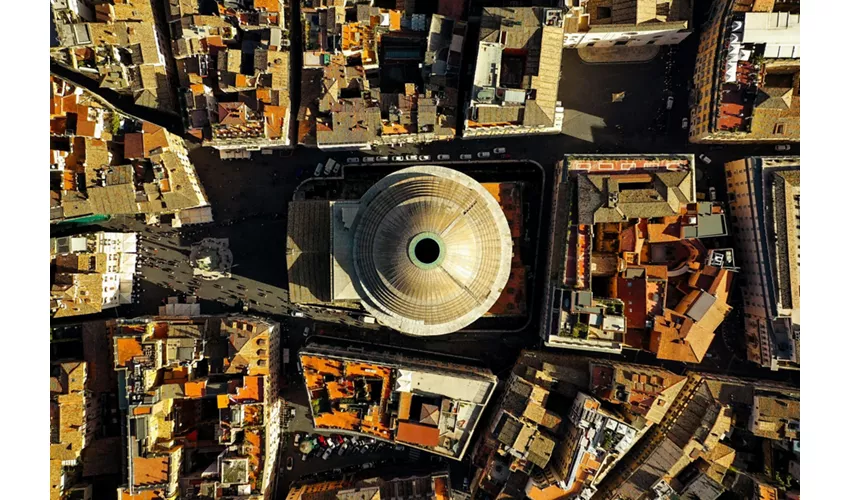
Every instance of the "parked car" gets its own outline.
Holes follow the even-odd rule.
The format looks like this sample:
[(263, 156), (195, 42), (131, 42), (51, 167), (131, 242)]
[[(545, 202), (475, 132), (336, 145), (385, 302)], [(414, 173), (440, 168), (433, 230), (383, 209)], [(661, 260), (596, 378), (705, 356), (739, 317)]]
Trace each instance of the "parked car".
[(387, 156), (380, 156), (376, 158), (376, 162), (387, 162), (389, 161), (389, 157)]
[(310, 333), (310, 329), (309, 327), (305, 327), (303, 332), (303, 336), (306, 337), (308, 337)]
[(362, 159), (363, 163), (374, 163), (376, 160), (376, 158), (371, 156), (367, 156)]
[(335, 176), (340, 170), (342, 165), (338, 162), (335, 162), (334, 166), (333, 167), (332, 172)]
[(344, 442), (344, 440), (342, 436), (338, 435), (333, 435), (332, 438), (338, 445), (342, 445)]
[(689, 124), (689, 121), (687, 117), (686, 117), (682, 119), (681, 126), (682, 129), (687, 129)]
[(491, 157), (490, 156), (490, 152), (488, 151), (480, 151), (482, 152), (478, 152), (477, 157), (482, 159)]
[(429, 155), (419, 155), (418, 160), (421, 161), (429, 161), (431, 160), (431, 156)]
[(496, 154), (502, 154), (506, 152), (506, 148), (502, 147), (498, 147), (493, 149), (493, 153)]
[(337, 163), (332, 158), (328, 158), (326, 162), (324, 167), (323, 172), (326, 175), (330, 175), (333, 170), (334, 166)]
[(318, 163), (317, 164), (316, 168), (314, 171), (314, 176), (316, 176), (317, 177), (322, 175), (322, 172), (324, 167), (322, 163), (320, 162)]
[(470, 160), (472, 159), (472, 155), (470, 154), (461, 154), (460, 157), (461, 160)]
[(355, 163), (360, 163), (360, 158), (358, 157), (350, 157), (345, 161), (348, 163), (357, 164)]
[(294, 447), (297, 448), (299, 447), (300, 442), (301, 438), (301, 434), (299, 433), (295, 433), (294, 438)]
[(293, 458), (290, 456), (291, 457), (287, 457), (286, 464), (286, 470), (291, 471), (293, 468)]
[(707, 156), (704, 154), (700, 154), (698, 157), (700, 160), (706, 164), (710, 164), (712, 160)]
[(332, 452), (332, 449), (327, 449), (322, 456), (323, 461), (324, 460), (327, 460), (330, 456)]
[(786, 144), (784, 145), (777, 145), (775, 146), (775, 150), (780, 152), (785, 151), (789, 151), (791, 150), (791, 146)]
[(392, 161), (398, 162), (402, 162), (405, 161), (404, 156), (400, 155), (396, 155), (392, 157)]
[(327, 439), (323, 436), (318, 436), (317, 439), (319, 443), (323, 448), (327, 448), (328, 447), (328, 443)]
[(301, 318), (305, 317), (305, 315), (303, 312), (299, 311), (292, 311), (291, 314), (292, 317), (296, 317)]
[(349, 444), (347, 443), (343, 443), (340, 447), (338, 451), (338, 455), (341, 456), (343, 456), (349, 448)]
[(666, 106), (667, 110), (671, 110), (673, 107), (674, 101), (674, 97), (671, 95), (670, 97), (669, 95), (666, 101)]
[(366, 462), (368, 463), (364, 463), (361, 467), (363, 469), (370, 469), (374, 467), (374, 463), (370, 462)]
[(708, 191), (709, 195), (709, 201), (716, 201), (717, 197), (716, 193), (716, 189), (713, 187), (709, 187)]
[(308, 454), (302, 454), (301, 459), (302, 461), (306, 461), (308, 457)]
[(451, 156), (447, 154), (441, 154), (437, 155), (437, 160), (443, 161), (452, 159), (451, 158)]
[(416, 161), (420, 158), (416, 155), (412, 154), (410, 155), (406, 155), (405, 159), (408, 161)]

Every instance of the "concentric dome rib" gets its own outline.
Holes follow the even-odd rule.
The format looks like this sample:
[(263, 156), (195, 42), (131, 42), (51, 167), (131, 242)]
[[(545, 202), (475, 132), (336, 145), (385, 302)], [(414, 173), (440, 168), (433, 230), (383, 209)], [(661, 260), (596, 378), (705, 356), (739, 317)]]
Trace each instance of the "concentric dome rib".
[(361, 199), (361, 207), (354, 222), (353, 260), (356, 276), (355, 283), (365, 308), (383, 324), (412, 335), (438, 335), (454, 332), (470, 324), (489, 310), (499, 297), (509, 277), (512, 243), (507, 221), (496, 200), (475, 180), (457, 171), (437, 166), (423, 166), (404, 169), (379, 180)]

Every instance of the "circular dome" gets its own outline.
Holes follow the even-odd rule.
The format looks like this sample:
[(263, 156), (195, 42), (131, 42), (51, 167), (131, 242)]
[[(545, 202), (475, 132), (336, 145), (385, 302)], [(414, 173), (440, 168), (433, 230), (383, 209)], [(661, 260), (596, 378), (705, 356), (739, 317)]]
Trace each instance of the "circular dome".
[(361, 205), (353, 225), (353, 258), (356, 286), (365, 308), (383, 324), (412, 335), (439, 335), (453, 332), (465, 327), (487, 312), (498, 299), (509, 277), (512, 251), (512, 240), (506, 218), (496, 200), (475, 180), (455, 170), (434, 166), (419, 166), (401, 170), (387, 176), (370, 188), (361, 200)]

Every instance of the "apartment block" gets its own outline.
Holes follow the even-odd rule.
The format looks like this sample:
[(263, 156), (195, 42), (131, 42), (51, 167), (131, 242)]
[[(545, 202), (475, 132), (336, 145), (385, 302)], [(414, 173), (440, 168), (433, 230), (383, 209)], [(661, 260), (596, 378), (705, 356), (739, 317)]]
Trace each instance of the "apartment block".
[(701, 34), (695, 70), (690, 121), (690, 141), (697, 143), (756, 142), (800, 142), (800, 1), (716, 0), (712, 3), (710, 16)]
[(725, 258), (718, 261), (708, 245), (712, 239), (729, 234), (724, 211), (719, 205), (696, 201), (693, 157), (689, 155), (588, 155), (566, 157), (556, 170), (552, 212), (553, 229), (550, 237), (546, 295), (541, 330), (546, 346), (617, 353), (626, 348), (652, 351), (658, 358), (693, 363), (700, 363), (710, 347), (715, 331), (731, 309), (727, 302), (732, 283), (732, 270)]
[(212, 221), (209, 204), (182, 138), (153, 123), (138, 120), (120, 113), (98, 97), (59, 78), (51, 76), (50, 121), (50, 223), (85, 217), (100, 218), (110, 215), (149, 215), (174, 214), (177, 219), (182, 215), (186, 223)]
[(372, 500), (386, 500), (411, 497), (424, 500), (446, 500), (454, 498), (447, 471), (441, 471), (430, 473), (421, 473), (413, 471), (383, 471), (379, 477), (369, 477), (365, 473), (357, 475), (349, 475), (334, 480), (297, 485), (290, 488), (286, 500), (349, 499), (353, 497), (360, 498), (368, 498)]
[(565, 0), (564, 46), (568, 48), (579, 48), (660, 45), (678, 44), (692, 32), (692, 21), (693, 0)]
[(270, 498), (277, 464), (280, 430), (280, 403), (277, 386), (280, 370), (279, 328), (276, 323), (245, 316), (211, 317), (188, 318), (142, 318), (110, 321), (107, 325), (113, 344), (113, 363), (118, 376), (118, 402), (124, 416), (125, 459), (125, 484), (117, 490), (121, 500), (170, 499), (196, 497), (236, 497), (254, 500)]
[(166, 59), (168, 38), (162, 25), (157, 22), (153, 8), (154, 0), (126, 0), (111, 2), (96, 2), (88, 0), (51, 0), (51, 60), (99, 83), (100, 87), (105, 88), (130, 96), (137, 105), (153, 108), (166, 112), (174, 112), (177, 103), (172, 90), (172, 76)]
[(509, 136), (560, 132), (563, 120), (563, 110), (557, 96), (563, 46), (564, 12), (560, 9), (536, 7), (503, 8), (497, 7), (485, 7), (482, 14), (472, 88), (464, 123), (463, 137)]
[(92, 397), (87, 379), (88, 365), (83, 361), (64, 361), (51, 364), (50, 389), (50, 500), (91, 499), (91, 486), (82, 480), (82, 451), (92, 441), (99, 412), (96, 398)]
[(167, 0), (166, 17), (170, 27), (172, 51), (176, 60), (179, 100), (187, 132), (225, 155), (268, 149), (286, 148), (291, 146), (290, 58), (288, 32), (289, 20), (286, 15), (288, 3), (281, 0), (266, 0), (251, 2), (220, 0), (206, 2), (199, 0)]
[(135, 297), (135, 276), (137, 272), (137, 233), (99, 232), (51, 239), (51, 317), (58, 318), (96, 313), (121, 305), (134, 303)]
[(725, 167), (730, 212), (735, 233), (741, 270), (747, 355), (748, 359), (770, 369), (800, 369), (800, 157), (750, 157), (727, 163)]
[(302, 95), (298, 116), (298, 143), (330, 150), (362, 149), (380, 145), (394, 145), (449, 140), (455, 137), (458, 118), (458, 89), (466, 22), (460, 20), (460, 13), (452, 1), (444, 0), (439, 3), (437, 13), (424, 14), (405, 11), (404, 3), (395, 4), (395, 8), (380, 8), (369, 2), (302, 1), (304, 44), (302, 79)]
[(385, 352), (368, 353), (357, 350), (317, 345), (311, 345), (301, 350), (299, 355), (315, 428), (346, 434), (362, 435), (419, 449), (457, 460), (463, 458), (478, 421), (494, 390), (497, 380), (490, 370)]

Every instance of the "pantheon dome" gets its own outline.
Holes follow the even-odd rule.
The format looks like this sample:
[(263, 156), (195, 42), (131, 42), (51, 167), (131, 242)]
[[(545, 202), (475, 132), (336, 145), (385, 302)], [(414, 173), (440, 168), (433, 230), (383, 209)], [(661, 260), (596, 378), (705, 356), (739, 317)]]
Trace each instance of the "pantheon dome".
[(410, 335), (441, 335), (462, 329), (484, 315), (498, 299), (509, 278), (512, 253), (512, 239), (507, 221), (497, 201), (474, 179), (455, 170), (436, 166), (417, 166), (398, 171), (383, 178), (364, 193), (352, 225), (353, 243), (351, 250), (353, 269), (352, 282), (364, 308), (382, 324)]

